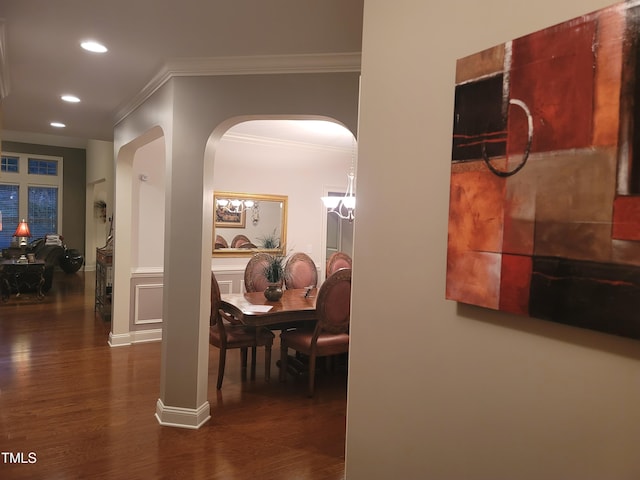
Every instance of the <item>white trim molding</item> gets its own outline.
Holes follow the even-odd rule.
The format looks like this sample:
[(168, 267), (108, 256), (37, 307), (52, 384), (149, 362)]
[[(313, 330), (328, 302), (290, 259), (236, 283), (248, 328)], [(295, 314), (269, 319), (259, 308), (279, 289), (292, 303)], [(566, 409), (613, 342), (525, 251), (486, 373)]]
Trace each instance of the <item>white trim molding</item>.
[[(162, 317), (154, 318), (150, 318), (142, 320), (140, 318), (140, 307), (144, 291), (159, 291), (162, 298), (163, 283), (155, 283), (151, 284), (137, 284), (134, 288), (134, 317), (133, 319), (134, 325), (150, 324), (157, 323), (162, 323)], [(160, 312), (157, 312), (161, 314), (161, 303), (160, 306)]]
[(162, 68), (133, 99), (123, 104), (117, 109), (116, 120), (116, 125), (142, 104), (155, 92), (171, 78), (183, 76), (217, 76), (230, 75), (320, 73), (360, 72), (361, 64), (361, 52), (347, 52), (330, 54), (303, 54), (281, 55), (247, 56), (178, 58), (168, 60)]
[(280, 139), (256, 135), (252, 135), (241, 133), (226, 132), (224, 137), (226, 141), (268, 147), (276, 146), (283, 147), (290, 147), (312, 151), (322, 151), (331, 152), (350, 153), (353, 149), (340, 146), (333, 146), (324, 144), (295, 141), (288, 139)]
[(113, 348), (113, 347), (128, 346), (132, 344), (131, 335), (131, 331), (124, 334), (114, 334), (111, 331), (109, 335), (108, 345)]
[(111, 331), (109, 335), (108, 345), (113, 348), (124, 346), (129, 346), (133, 344), (140, 343), (154, 342), (162, 340), (162, 328), (157, 328), (155, 329), (150, 329), (133, 331), (123, 334), (118, 334), (114, 335)]
[(132, 344), (152, 342), (162, 341), (162, 328), (156, 328), (154, 329), (140, 330), (134, 331), (130, 333), (131, 339)]
[(211, 418), (210, 411), (210, 405), (207, 400), (198, 409), (191, 409), (179, 407), (172, 407), (164, 405), (161, 399), (158, 399), (156, 409), (156, 418), (161, 425), (166, 426), (194, 429), (198, 429)]

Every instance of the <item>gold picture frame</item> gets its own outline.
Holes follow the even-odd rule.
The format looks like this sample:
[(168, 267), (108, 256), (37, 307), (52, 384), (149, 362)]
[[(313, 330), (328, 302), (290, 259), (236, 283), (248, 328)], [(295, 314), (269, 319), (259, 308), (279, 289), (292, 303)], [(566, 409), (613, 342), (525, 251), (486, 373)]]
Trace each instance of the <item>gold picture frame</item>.
[(221, 206), (217, 206), (214, 213), (214, 223), (215, 227), (228, 228), (245, 228), (246, 224), (246, 209), (241, 212), (230, 212), (226, 210)]

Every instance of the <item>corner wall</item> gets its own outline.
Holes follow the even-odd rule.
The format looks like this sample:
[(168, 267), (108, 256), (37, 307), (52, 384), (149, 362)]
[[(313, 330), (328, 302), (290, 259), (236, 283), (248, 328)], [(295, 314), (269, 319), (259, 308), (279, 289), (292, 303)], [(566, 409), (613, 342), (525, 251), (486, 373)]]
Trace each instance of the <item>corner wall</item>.
[[(640, 457), (636, 454), (640, 438), (640, 342), (538, 320), (457, 304), (444, 299), (453, 102), (456, 59), (609, 5), (603, 1), (510, 1), (504, 0), (437, 2), (365, 0), (359, 136), (358, 203), (355, 244), (347, 430), (346, 479), (523, 480), (599, 479), (640, 479)], [(411, 248), (388, 248), (388, 237), (379, 234), (393, 217), (397, 238), (411, 239)], [(419, 203), (423, 218), (416, 223), (414, 209), (398, 209), (390, 199), (403, 197)]]

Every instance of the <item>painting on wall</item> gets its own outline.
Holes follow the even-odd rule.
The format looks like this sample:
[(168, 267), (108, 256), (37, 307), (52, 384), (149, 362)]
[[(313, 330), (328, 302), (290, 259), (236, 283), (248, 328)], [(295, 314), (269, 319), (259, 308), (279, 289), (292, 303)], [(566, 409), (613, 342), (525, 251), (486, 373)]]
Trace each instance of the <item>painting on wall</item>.
[(446, 297), (450, 300), (640, 339), (640, 127), (640, 78), (640, 1), (615, 5), (505, 43), (458, 60), (456, 71), (446, 287)]
[(246, 211), (244, 210), (240, 212), (229, 211), (221, 206), (217, 206), (215, 210), (214, 219), (214, 226), (220, 228), (245, 228), (246, 224)]

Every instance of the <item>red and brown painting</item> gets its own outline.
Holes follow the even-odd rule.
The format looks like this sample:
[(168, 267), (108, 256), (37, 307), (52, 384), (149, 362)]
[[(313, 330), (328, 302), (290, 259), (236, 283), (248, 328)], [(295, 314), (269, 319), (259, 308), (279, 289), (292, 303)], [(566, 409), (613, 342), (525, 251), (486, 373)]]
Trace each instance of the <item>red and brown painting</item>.
[(447, 299), (640, 339), (640, 6), (632, 2), (613, 6), (460, 59), (457, 64), (454, 115), (446, 291)]

